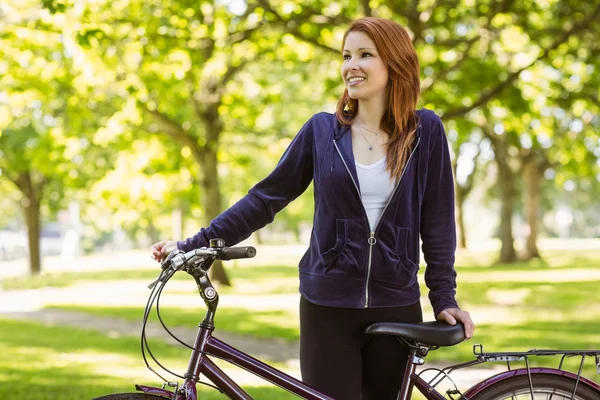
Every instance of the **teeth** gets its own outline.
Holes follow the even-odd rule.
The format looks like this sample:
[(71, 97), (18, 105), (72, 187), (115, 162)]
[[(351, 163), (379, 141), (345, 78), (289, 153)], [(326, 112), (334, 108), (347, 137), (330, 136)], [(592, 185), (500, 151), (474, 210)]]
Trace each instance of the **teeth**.
[(350, 82), (361, 81), (365, 79), (366, 78), (360, 77), (353, 77), (348, 80)]

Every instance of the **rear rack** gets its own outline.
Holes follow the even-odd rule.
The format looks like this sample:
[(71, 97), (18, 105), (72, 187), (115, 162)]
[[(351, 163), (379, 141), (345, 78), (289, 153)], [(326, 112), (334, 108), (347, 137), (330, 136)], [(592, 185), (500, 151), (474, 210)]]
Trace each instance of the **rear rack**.
[(597, 371), (600, 375), (600, 350), (554, 350), (534, 349), (524, 352), (495, 352), (485, 353), (481, 344), (473, 345), (473, 352), (477, 359), (478, 360), (484, 362), (507, 362), (510, 371), (510, 361), (528, 361), (528, 356), (553, 356), (562, 355), (558, 369), (561, 369), (565, 359), (573, 357), (581, 357), (581, 365), (582, 367), (585, 357), (594, 357)]
[(442, 369), (434, 368), (429, 368), (422, 371), (418, 375), (428, 371), (434, 371), (438, 373), (427, 383), (434, 388), (447, 378), (455, 388), (447, 391), (451, 399), (458, 395), (458, 399), (465, 399), (465, 398), (450, 376), (453, 371), (488, 362), (506, 362), (509, 372), (511, 369), (511, 362), (524, 361), (526, 365), (526, 369), (530, 384), (530, 389), (533, 397), (533, 386), (529, 361), (529, 356), (555, 356), (562, 355), (558, 368), (558, 370), (562, 370), (565, 359), (573, 357), (581, 357), (574, 390), (571, 396), (573, 398), (580, 380), (584, 362), (586, 357), (594, 357), (598, 374), (600, 374), (600, 350), (543, 350), (534, 349), (522, 352), (495, 352), (485, 353), (481, 344), (473, 345), (473, 352), (476, 357), (475, 360), (449, 366)]

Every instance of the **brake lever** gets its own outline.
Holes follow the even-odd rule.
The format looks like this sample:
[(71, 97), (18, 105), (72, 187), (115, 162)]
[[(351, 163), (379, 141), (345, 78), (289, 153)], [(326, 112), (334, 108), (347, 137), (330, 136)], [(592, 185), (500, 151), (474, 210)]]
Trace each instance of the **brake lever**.
[(168, 254), (166, 259), (161, 262), (161, 272), (156, 280), (155, 280), (150, 284), (148, 286), (149, 289), (153, 289), (158, 283), (163, 281), (163, 280), (168, 274), (171, 269), (175, 270), (178, 268), (173, 265), (173, 258), (178, 255), (185, 253), (180, 250), (175, 250)]
[(163, 269), (160, 274), (159, 277), (150, 284), (148, 286), (149, 289), (153, 289), (161, 280), (162, 282), (163, 275), (165, 275), (165, 270)]

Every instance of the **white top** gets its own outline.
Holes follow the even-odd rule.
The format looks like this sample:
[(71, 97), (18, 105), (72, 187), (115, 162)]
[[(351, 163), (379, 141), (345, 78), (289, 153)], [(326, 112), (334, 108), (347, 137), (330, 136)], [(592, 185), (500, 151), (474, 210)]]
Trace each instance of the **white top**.
[(365, 165), (358, 163), (355, 159), (355, 162), (361, 194), (361, 199), (366, 211), (371, 230), (373, 231), (395, 187), (395, 182), (391, 177), (389, 172), (385, 169), (385, 157), (380, 160), (370, 165)]

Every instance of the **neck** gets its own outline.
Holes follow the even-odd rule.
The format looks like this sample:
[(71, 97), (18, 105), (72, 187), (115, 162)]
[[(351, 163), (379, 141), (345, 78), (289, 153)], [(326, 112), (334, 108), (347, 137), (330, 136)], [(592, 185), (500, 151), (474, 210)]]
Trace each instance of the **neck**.
[(387, 96), (380, 96), (375, 98), (366, 100), (359, 100), (358, 112), (354, 120), (359, 124), (376, 130), (380, 129), (381, 120), (387, 108), (388, 101)]

